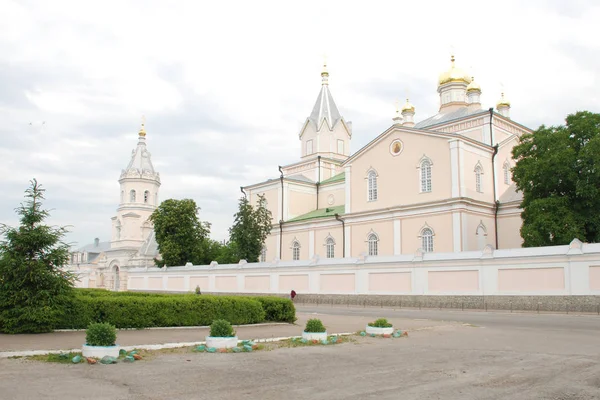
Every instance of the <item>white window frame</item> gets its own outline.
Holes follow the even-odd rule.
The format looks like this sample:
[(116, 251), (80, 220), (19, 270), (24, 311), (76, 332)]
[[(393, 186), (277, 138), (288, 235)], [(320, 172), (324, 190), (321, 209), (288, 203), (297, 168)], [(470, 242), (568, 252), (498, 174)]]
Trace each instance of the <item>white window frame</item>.
[(150, 197), (150, 193), (147, 189), (145, 192), (144, 190), (144, 202), (145, 204), (149, 203)]
[(312, 140), (307, 140), (306, 144), (305, 155), (308, 155), (313, 154), (314, 151), (313, 146), (313, 140), (311, 139)]
[(261, 262), (266, 262), (266, 256), (267, 250), (266, 246), (264, 246), (261, 248), (260, 261)]
[(505, 162), (503, 166), (504, 178), (504, 182), (506, 185), (510, 185), (510, 179), (511, 181), (510, 172), (510, 165), (507, 160), (507, 162)]
[(136, 201), (136, 192), (133, 188), (131, 191), (130, 189), (130, 201), (131, 203), (135, 203)]
[(326, 252), (326, 258), (335, 258), (335, 241), (331, 236), (327, 237), (325, 242)]
[(369, 202), (378, 201), (378, 184), (377, 186), (378, 174), (373, 168), (368, 170), (366, 178), (367, 182), (367, 201)]
[(301, 249), (300, 243), (296, 240), (295, 239), (292, 243), (291, 250), (292, 248), (292, 260), (294, 261), (298, 261), (300, 258), (300, 247)]
[(338, 139), (337, 142), (337, 153), (340, 154), (345, 154), (344, 151), (344, 140)]
[(378, 256), (378, 244), (379, 240), (378, 235), (374, 232), (371, 231), (368, 235), (367, 238), (367, 243), (368, 255), (371, 256)]
[(432, 228), (428, 226), (425, 226), (421, 231), (420, 235), (421, 241), (421, 249), (425, 252), (433, 252), (434, 250), (434, 236), (435, 236), (434, 232)]
[(417, 167), (418, 171), (419, 193), (432, 193), (432, 171), (433, 163), (431, 159), (425, 155), (419, 160)]
[(476, 192), (481, 193), (483, 193), (483, 180), (482, 176), (484, 172), (483, 168), (480, 162), (478, 161), (474, 169), (475, 177), (475, 186)]

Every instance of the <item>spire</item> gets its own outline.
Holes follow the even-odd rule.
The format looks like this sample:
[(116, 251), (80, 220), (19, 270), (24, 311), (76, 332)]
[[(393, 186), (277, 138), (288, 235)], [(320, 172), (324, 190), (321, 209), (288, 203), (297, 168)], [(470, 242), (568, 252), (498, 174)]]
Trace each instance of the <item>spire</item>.
[(402, 122), (402, 118), (400, 114), (399, 102), (400, 101), (396, 100), (396, 113), (394, 118), (391, 119), (394, 121), (394, 124), (401, 124)]
[(316, 126), (317, 130), (319, 130), (323, 120), (326, 120), (330, 130), (333, 129), (337, 122), (342, 118), (330, 92), (328, 83), (329, 75), (326, 64), (325, 62), (321, 73), (322, 81), (322, 87), (320, 93), (309, 117), (309, 120), (313, 122)]
[(145, 125), (145, 116), (142, 116), (141, 128), (140, 129), (138, 135), (139, 133), (139, 137), (144, 137), (146, 136)]
[(403, 125), (406, 126), (411, 127), (415, 125), (414, 121), (415, 109), (414, 105), (411, 103), (407, 97), (406, 102), (402, 108), (402, 116), (404, 120)]
[(329, 73), (328, 73), (326, 61), (324, 61), (323, 69), (321, 73), (322, 81), (322, 85), (328, 85), (328, 83)]
[(151, 159), (151, 155), (146, 146), (145, 118), (143, 116), (141, 127), (138, 133), (138, 144), (131, 154), (131, 158), (126, 169), (122, 171), (121, 178), (130, 177), (145, 177), (159, 181), (160, 181), (159, 174), (154, 169)]

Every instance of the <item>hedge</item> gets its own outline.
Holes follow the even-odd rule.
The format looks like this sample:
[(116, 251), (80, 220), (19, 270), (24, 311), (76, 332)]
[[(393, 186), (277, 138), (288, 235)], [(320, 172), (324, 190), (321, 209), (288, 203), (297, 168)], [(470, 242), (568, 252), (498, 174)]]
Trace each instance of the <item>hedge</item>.
[(84, 329), (92, 322), (107, 322), (119, 328), (133, 328), (183, 326), (209, 326), (215, 319), (224, 319), (235, 325), (265, 322), (295, 322), (295, 308), (290, 300), (274, 297), (217, 296), (188, 294), (162, 294), (135, 292), (113, 292), (89, 289), (84, 290), (78, 289), (74, 298), (67, 308), (64, 316), (54, 329)]
[(260, 302), (265, 312), (265, 321), (275, 321), (292, 323), (296, 321), (296, 311), (293, 303), (291, 300), (278, 297), (252, 297)]

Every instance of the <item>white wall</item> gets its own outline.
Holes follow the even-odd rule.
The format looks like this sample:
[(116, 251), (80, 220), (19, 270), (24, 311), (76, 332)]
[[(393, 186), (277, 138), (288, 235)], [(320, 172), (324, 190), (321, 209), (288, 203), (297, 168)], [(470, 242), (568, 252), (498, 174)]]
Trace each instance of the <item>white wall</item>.
[[(575, 239), (570, 245), (539, 248), (523, 248), (493, 251), (489, 246), (482, 252), (438, 253), (338, 259), (315, 259), (308, 261), (269, 263), (244, 263), (229, 265), (174, 267), (159, 269), (154, 267), (129, 269), (126, 277), (128, 290), (161, 291), (193, 291), (197, 285), (204, 292), (275, 293), (289, 293), (292, 288), (298, 293), (313, 294), (376, 294), (433, 295), (600, 295), (600, 244), (583, 244)], [(87, 272), (82, 272), (78, 286), (85, 286)]]

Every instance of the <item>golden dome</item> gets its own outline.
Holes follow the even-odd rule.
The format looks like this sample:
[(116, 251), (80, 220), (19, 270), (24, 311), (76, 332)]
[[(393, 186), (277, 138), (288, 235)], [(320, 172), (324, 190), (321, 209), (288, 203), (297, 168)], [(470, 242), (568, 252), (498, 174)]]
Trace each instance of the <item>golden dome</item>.
[(142, 120), (141, 127), (138, 134), (139, 134), (139, 137), (144, 137), (146, 136), (145, 125), (145, 118), (146, 117), (142, 116)]
[(410, 103), (408, 98), (407, 97), (406, 102), (403, 106), (401, 110), (403, 113), (406, 112), (414, 112), (415, 110), (415, 106)]
[(481, 88), (479, 84), (475, 82), (474, 78), (473, 76), (471, 82), (467, 87), (467, 92), (471, 92), (476, 91), (481, 92)]
[(455, 60), (454, 56), (451, 56), (451, 66), (449, 70), (439, 75), (439, 84), (440, 86), (447, 83), (454, 82), (461, 82), (469, 84), (472, 80), (470, 76), (466, 72), (459, 68), (455, 67)]
[(504, 98), (504, 93), (501, 94), (501, 99), (497, 102), (496, 107), (498, 109), (501, 107), (510, 107), (510, 102)]

